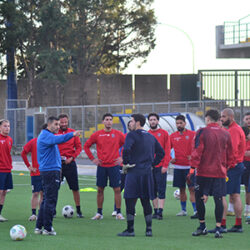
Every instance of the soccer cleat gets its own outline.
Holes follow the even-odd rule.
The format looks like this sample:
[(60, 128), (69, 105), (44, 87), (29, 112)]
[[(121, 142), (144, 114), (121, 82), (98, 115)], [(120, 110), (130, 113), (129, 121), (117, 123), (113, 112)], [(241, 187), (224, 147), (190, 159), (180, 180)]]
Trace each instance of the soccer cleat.
[(162, 214), (158, 214), (158, 218), (156, 219), (160, 220), (163, 220), (163, 215)]
[(193, 212), (195, 213), (191, 216), (189, 217), (192, 219), (198, 219), (198, 213), (197, 212)]
[(220, 230), (216, 230), (215, 234), (214, 235), (215, 238), (223, 238), (222, 233), (221, 234)]
[(103, 219), (103, 215), (99, 213), (96, 213), (96, 215), (90, 219), (94, 220), (102, 220)]
[(183, 210), (180, 211), (180, 212), (175, 215), (177, 216), (187, 216), (187, 212)]
[(135, 235), (134, 231), (130, 232), (126, 229), (126, 230), (122, 232), (117, 234), (117, 236), (126, 237), (134, 237)]
[(54, 231), (53, 227), (51, 231), (49, 231), (45, 229), (43, 230), (42, 234), (45, 235), (49, 235), (56, 236), (56, 231)]
[[(227, 233), (227, 231), (226, 227), (222, 226), (221, 226), (219, 230), (220, 233)], [(219, 231), (215, 228), (207, 231), (209, 232), (207, 233), (216, 233), (216, 231)]]
[(77, 213), (77, 217), (80, 218), (84, 218), (84, 217), (81, 212), (79, 213)]
[(232, 211), (227, 211), (227, 216), (235, 216), (235, 213)]
[(37, 216), (34, 214), (33, 214), (29, 217), (29, 221), (36, 221), (37, 220)]
[(153, 235), (152, 234), (152, 230), (147, 230), (145, 234), (146, 237), (152, 237)]
[(152, 215), (152, 219), (158, 219), (158, 214), (153, 213), (155, 214)]
[(238, 226), (234, 225), (233, 227), (227, 230), (227, 232), (228, 232), (231, 233), (229, 232), (234, 233), (242, 233), (243, 231), (242, 226)]
[(43, 230), (38, 228), (35, 228), (34, 233), (37, 234), (42, 234), (43, 232)]
[(4, 218), (0, 213), (0, 222), (5, 222), (9, 220), (5, 218)]
[(122, 214), (123, 213), (118, 213), (116, 216), (116, 220), (124, 220), (125, 219)]
[(114, 218), (117, 214), (117, 211), (115, 209), (112, 213), (112, 215)]
[(192, 233), (192, 236), (196, 236), (205, 235), (208, 233), (206, 228), (202, 229), (199, 227), (198, 226), (197, 230)]

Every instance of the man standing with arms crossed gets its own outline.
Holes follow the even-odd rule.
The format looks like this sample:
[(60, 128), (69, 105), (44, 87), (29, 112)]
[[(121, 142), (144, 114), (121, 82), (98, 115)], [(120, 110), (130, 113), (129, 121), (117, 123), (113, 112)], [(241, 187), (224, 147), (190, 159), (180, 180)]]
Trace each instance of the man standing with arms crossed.
[(162, 147), (165, 153), (165, 156), (162, 161), (158, 165), (153, 168), (153, 174), (154, 184), (155, 194), (156, 198), (153, 201), (154, 213), (152, 218), (162, 220), (163, 218), (163, 211), (165, 200), (166, 189), (167, 179), (167, 171), (170, 159), (170, 138), (168, 132), (160, 128), (158, 128), (159, 120), (159, 115), (155, 113), (150, 113), (148, 116), (148, 120), (150, 125), (150, 129), (148, 132), (154, 136), (158, 141)]
[(198, 130), (195, 137), (194, 149), (192, 153), (191, 166), (197, 170), (195, 190), (196, 205), (200, 224), (196, 231), (191, 234), (194, 236), (206, 235), (207, 231), (205, 221), (205, 204), (209, 195), (213, 196), (215, 205), (216, 228), (213, 230), (215, 234), (215, 238), (222, 238), (221, 229), (221, 223), (223, 212), (223, 203), (222, 198), (225, 194), (226, 188), (226, 183), (227, 167), (233, 165), (232, 146), (230, 135), (228, 132), (219, 127), (218, 122), (220, 118), (220, 113), (216, 110), (210, 110), (206, 112), (205, 117), (206, 127)]
[(2, 119), (4, 120), (0, 120), (0, 222), (4, 222), (8, 220), (1, 215), (1, 214), (5, 200), (6, 195), (8, 189), (13, 189), (13, 184), (11, 171), (12, 167), (11, 149), (12, 147), (13, 142), (11, 137), (9, 136), (8, 135), (10, 131), (10, 124), (8, 120)]
[[(235, 162), (234, 166), (228, 170), (227, 174), (228, 178), (228, 182), (226, 184), (227, 190), (227, 194), (229, 194), (231, 199), (233, 202), (236, 219), (235, 224), (231, 229), (227, 230), (227, 232), (243, 232), (242, 225), (242, 204), (240, 196), (240, 192), (241, 178), (244, 170), (244, 166), (243, 162), (244, 156), (246, 150), (246, 146), (245, 135), (241, 127), (235, 122), (234, 117), (234, 113), (232, 109), (226, 107), (221, 113), (221, 120), (222, 124), (227, 130), (230, 133), (231, 137), (233, 150), (233, 154)], [(223, 198), (224, 212), (221, 226), (223, 227), (224, 231), (226, 231), (226, 216), (225, 216), (227, 209), (227, 205), (225, 197)]]
[[(48, 118), (47, 125), (47, 129), (42, 130), (42, 131), (38, 137), (37, 144), (37, 157), (39, 165), (40, 174), (42, 178), (43, 192), (44, 196), (40, 208), (38, 216), (34, 233), (36, 234), (53, 235), (57, 235), (52, 226), (53, 217), (56, 207), (58, 196), (58, 192), (60, 185), (60, 181), (61, 159), (59, 150), (57, 145), (65, 142), (69, 140), (74, 136), (80, 136), (80, 131), (71, 132), (64, 135), (55, 135), (59, 129), (59, 119), (52, 116)], [(44, 228), (44, 230), (41, 229)]]
[[(80, 138), (78, 137), (73, 137), (73, 138), (62, 144), (58, 145), (61, 157), (62, 163), (62, 173), (61, 180), (62, 178), (62, 181), (65, 176), (70, 189), (72, 190), (77, 212), (77, 217), (79, 218), (83, 218), (84, 216), (82, 214), (80, 206), (80, 197), (78, 179), (77, 166), (75, 161), (76, 157), (80, 154), (82, 149), (81, 144)], [(60, 115), (59, 116), (59, 120), (60, 128), (58, 132), (59, 135), (66, 134), (72, 132), (76, 131), (75, 130), (68, 127), (69, 120), (67, 114), (62, 114)]]
[[(124, 134), (118, 130), (112, 129), (113, 117), (111, 113), (107, 113), (103, 115), (102, 121), (104, 125), (104, 129), (96, 132), (91, 135), (84, 145), (84, 149), (90, 160), (96, 165), (97, 165), (96, 184), (98, 188), (97, 197), (97, 211), (96, 215), (91, 220), (99, 220), (103, 219), (102, 209), (103, 205), (104, 197), (104, 190), (107, 185), (107, 181), (109, 177), (109, 185), (113, 188), (114, 192), (116, 208), (117, 212), (116, 219), (119, 220), (125, 219), (124, 218), (121, 212), (121, 193), (120, 189), (121, 181), (120, 166), (122, 162), (122, 158), (119, 154), (119, 149), (123, 146), (125, 139)], [(94, 144), (96, 144), (97, 158), (94, 157), (89, 148)]]
[[(185, 128), (186, 124), (185, 117), (182, 115), (178, 115), (176, 118), (176, 123), (177, 131), (170, 135), (171, 146), (174, 150), (175, 156), (170, 162), (174, 165), (174, 169), (173, 186), (180, 188), (180, 197), (181, 211), (175, 215), (177, 216), (187, 216), (186, 205), (187, 198), (186, 189), (186, 178), (189, 172), (193, 140), (196, 132), (189, 130)], [(194, 214), (189, 218), (194, 219), (198, 218), (196, 208), (195, 202), (194, 181), (194, 177), (188, 185), (189, 190), (190, 194), (190, 200), (193, 206)]]

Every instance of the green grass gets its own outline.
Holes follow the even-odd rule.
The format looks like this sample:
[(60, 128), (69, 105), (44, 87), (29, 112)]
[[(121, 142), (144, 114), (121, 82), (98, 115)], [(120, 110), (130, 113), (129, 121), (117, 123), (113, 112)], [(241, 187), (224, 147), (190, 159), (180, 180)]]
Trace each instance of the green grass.
[[(136, 207), (135, 228), (136, 237), (132, 238), (121, 238), (116, 236), (117, 233), (123, 231), (126, 226), (126, 221), (116, 221), (111, 215), (113, 208), (113, 192), (111, 188), (106, 188), (104, 206), (103, 210), (105, 218), (101, 221), (93, 221), (89, 219), (96, 213), (96, 192), (81, 192), (81, 205), (85, 219), (79, 219), (75, 217), (71, 219), (66, 219), (61, 216), (61, 210), (64, 205), (74, 205), (72, 194), (67, 185), (62, 185), (59, 194), (59, 198), (57, 208), (57, 218), (54, 219), (53, 226), (57, 232), (57, 236), (34, 235), (35, 222), (29, 222), (28, 219), (31, 213), (30, 204), (31, 193), (30, 178), (26, 172), (24, 176), (20, 176), (18, 171), (13, 173), (14, 188), (11, 192), (7, 194), (5, 205), (2, 214), (10, 220), (4, 223), (0, 223), (0, 250), (25, 249), (25, 250), (32, 249), (68, 249), (72, 250), (79, 249), (103, 249), (107, 250), (126, 249), (134, 250), (141, 249), (215, 249), (249, 249), (249, 245), (250, 225), (244, 225), (244, 234), (225, 234), (223, 239), (215, 239), (213, 235), (194, 237), (191, 236), (192, 231), (198, 226), (198, 220), (190, 220), (189, 216), (185, 217), (176, 217), (175, 215), (180, 209), (180, 204), (173, 196), (174, 188), (168, 182), (167, 196), (164, 213), (164, 219), (161, 221), (153, 221), (153, 238), (145, 238), (145, 226), (144, 219), (140, 202), (138, 202)], [(26, 227), (28, 234), (24, 241), (16, 242), (11, 240), (9, 234), (10, 228), (16, 224), (20, 224)], [(206, 219), (208, 228), (214, 228), (215, 224), (213, 199), (210, 198), (206, 206), (207, 210)], [(80, 188), (87, 187), (95, 187), (95, 177), (89, 176), (80, 176)], [(229, 217), (227, 223), (228, 227), (232, 226), (234, 222), (234, 217)], [(191, 216), (192, 211), (190, 203), (188, 203), (188, 212)], [(124, 201), (121, 210), (125, 213)]]

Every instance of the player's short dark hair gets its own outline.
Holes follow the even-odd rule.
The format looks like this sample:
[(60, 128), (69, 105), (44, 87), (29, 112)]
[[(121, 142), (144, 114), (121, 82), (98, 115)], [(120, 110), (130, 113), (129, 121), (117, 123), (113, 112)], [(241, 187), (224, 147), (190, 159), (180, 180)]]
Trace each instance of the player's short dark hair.
[(1, 119), (0, 121), (0, 125), (2, 125), (4, 122), (9, 123), (10, 123), (9, 120), (5, 119)]
[(127, 123), (127, 127), (129, 128), (129, 125), (131, 121), (130, 119)]
[(60, 119), (65, 118), (69, 119), (68, 115), (65, 113), (63, 113), (59, 115), (58, 118)]
[(47, 123), (44, 123), (41, 128), (43, 131), (43, 129), (47, 129), (47, 125), (48, 127)]
[(205, 117), (209, 116), (211, 120), (212, 120), (216, 122), (221, 118), (219, 117), (221, 117), (219, 112), (218, 111), (214, 109), (212, 109), (208, 110), (205, 114)]
[(243, 126), (242, 128), (244, 132), (245, 136), (246, 138), (250, 132), (250, 130), (247, 126)]
[(250, 115), (250, 112), (248, 112), (244, 114), (244, 117)]
[(158, 122), (160, 118), (158, 114), (154, 112), (150, 113), (148, 116), (148, 120), (149, 120), (151, 116), (155, 116), (157, 118)]
[(59, 118), (54, 116), (50, 116), (47, 121), (47, 124), (50, 124), (54, 122), (55, 121), (59, 121)]
[(143, 127), (145, 125), (146, 121), (146, 119), (144, 115), (140, 114), (132, 114), (131, 117), (133, 117), (136, 123), (137, 122), (139, 121), (140, 122), (140, 126)]
[(106, 117), (112, 117), (113, 120), (113, 115), (110, 113), (105, 113), (102, 118), (102, 122)]
[(185, 122), (186, 122), (185, 116), (181, 115), (179, 115), (175, 118), (176, 122), (177, 120), (181, 120)]

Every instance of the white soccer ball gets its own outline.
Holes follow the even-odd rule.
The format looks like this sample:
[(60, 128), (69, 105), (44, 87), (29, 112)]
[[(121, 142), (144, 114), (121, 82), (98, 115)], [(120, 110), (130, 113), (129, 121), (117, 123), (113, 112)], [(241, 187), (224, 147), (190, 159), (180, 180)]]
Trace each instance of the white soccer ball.
[(23, 240), (26, 237), (27, 233), (27, 232), (24, 226), (20, 225), (17, 225), (13, 226), (10, 230), (10, 236), (12, 240), (19, 241)]
[(63, 207), (62, 211), (62, 215), (66, 218), (72, 218), (74, 213), (74, 210), (72, 206), (71, 205), (67, 205)]
[(175, 199), (179, 200), (180, 198), (180, 190), (178, 189), (176, 189), (173, 194), (173, 195), (175, 198)]

